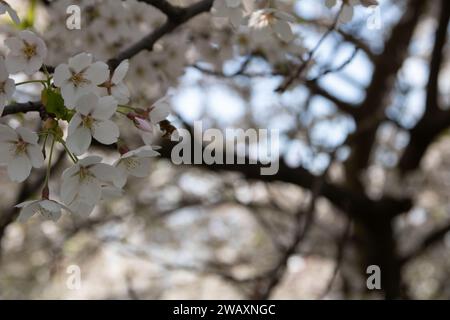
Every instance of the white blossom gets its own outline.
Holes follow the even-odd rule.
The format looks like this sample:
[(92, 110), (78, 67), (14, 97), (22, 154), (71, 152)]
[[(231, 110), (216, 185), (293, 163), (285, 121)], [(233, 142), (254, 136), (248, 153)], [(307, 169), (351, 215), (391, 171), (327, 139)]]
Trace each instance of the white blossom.
[(15, 130), (5, 125), (0, 125), (0, 163), (6, 165), (8, 174), (11, 180), (17, 182), (22, 182), (26, 180), (30, 174), (32, 167), (39, 168), (44, 164), (44, 158), (42, 152), (38, 144), (38, 135), (26, 128), (20, 127)]
[(254, 35), (262, 41), (266, 40), (268, 35), (275, 34), (282, 40), (286, 42), (289, 42), (293, 40), (294, 36), (289, 22), (295, 22), (295, 18), (289, 14), (272, 8), (271, 8), (254, 11), (250, 16), (249, 23), (249, 27), (254, 31)]
[(130, 151), (122, 155), (115, 165), (118, 170), (118, 186), (122, 187), (126, 184), (128, 176), (132, 176), (140, 178), (147, 177), (149, 174), (151, 158), (155, 157), (160, 154), (150, 146), (144, 146), (134, 150)]
[[(358, 5), (362, 5), (366, 7), (377, 5), (378, 5), (378, 1), (376, 0), (344, 0), (343, 3), (342, 12), (340, 13), (339, 20), (340, 23), (346, 23), (351, 21), (353, 17), (354, 13), (354, 7)], [(328, 8), (332, 8), (333, 7), (337, 4), (337, 0), (326, 0), (325, 4)]]
[(147, 116), (149, 121), (154, 125), (155, 125), (168, 118), (170, 114), (170, 108), (169, 98), (167, 97), (163, 97), (155, 102), (147, 111)]
[(160, 131), (157, 125), (162, 121), (166, 120), (170, 114), (170, 106), (168, 97), (163, 97), (154, 103), (151, 107), (146, 110), (143, 115), (136, 116), (134, 119), (135, 126), (140, 130), (139, 134), (146, 145), (152, 145), (156, 134), (154, 134)]
[(93, 58), (91, 54), (81, 53), (69, 59), (68, 64), (61, 64), (56, 67), (54, 75), (54, 82), (55, 86), (61, 88), (61, 93), (65, 103), (69, 109), (73, 109), (78, 99), (83, 95), (98, 90), (97, 86), (107, 81), (109, 76), (109, 70), (107, 64), (100, 61), (92, 63)]
[(55, 201), (47, 199), (43, 199), (37, 200), (26, 201), (15, 206), (21, 209), (18, 219), (19, 222), (24, 222), (34, 215), (37, 214), (43, 217), (54, 221), (58, 221), (61, 216), (62, 210), (70, 212), (70, 210), (64, 205)]
[(118, 186), (117, 169), (110, 165), (101, 163), (102, 158), (97, 156), (89, 156), (80, 160), (71, 167), (66, 169), (63, 173), (62, 177), (61, 194), (61, 199), (69, 208), (73, 212), (86, 215), (90, 213), (95, 205), (99, 203), (102, 197), (102, 188), (111, 185)]
[(0, 0), (0, 15), (7, 13), (16, 24), (20, 24), (20, 20), (17, 14), (17, 13), (6, 1)]
[(15, 91), (15, 84), (14, 80), (10, 78), (5, 65), (4, 58), (0, 56), (0, 116), (1, 116), (4, 110), (4, 108), (8, 100), (10, 100), (13, 95)]
[(212, 10), (213, 14), (219, 17), (223, 17), (228, 18), (233, 27), (239, 27), (243, 19), (244, 11), (243, 4), (243, 0), (223, 0), (221, 1), (215, 1)]
[(130, 93), (128, 88), (123, 81), (127, 73), (129, 68), (129, 64), (128, 60), (123, 60), (119, 65), (114, 71), (112, 75), (109, 80), (99, 86), (101, 96), (111, 95), (117, 100), (119, 104), (123, 104), (123, 105), (128, 103), (130, 98)]
[(12, 37), (5, 40), (5, 45), (9, 48), (9, 52), (6, 57), (6, 65), (9, 73), (15, 74), (13, 73), (23, 72), (29, 75), (36, 73), (41, 67), (47, 54), (47, 48), (43, 40), (32, 32), (27, 30), (19, 31), (18, 37)]
[(91, 144), (92, 137), (102, 144), (109, 145), (116, 142), (120, 134), (118, 126), (110, 119), (117, 110), (117, 101), (111, 96), (99, 97), (93, 93), (89, 93), (80, 97), (76, 104), (76, 113), (72, 118), (69, 124), (68, 131), (67, 144), (70, 150), (77, 155), (85, 154)]

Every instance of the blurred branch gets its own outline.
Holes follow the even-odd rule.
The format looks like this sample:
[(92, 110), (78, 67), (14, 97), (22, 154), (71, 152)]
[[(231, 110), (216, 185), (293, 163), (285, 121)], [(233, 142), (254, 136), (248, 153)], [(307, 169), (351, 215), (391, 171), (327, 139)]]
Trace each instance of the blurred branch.
[(170, 8), (162, 3), (167, 1), (149, 1), (147, 2), (154, 5), (159, 4), (159, 9), (163, 10), (164, 9), (167, 16), (167, 21), (161, 26), (137, 42), (121, 52), (115, 57), (109, 60), (108, 63), (111, 69), (115, 69), (123, 60), (129, 59), (144, 50), (151, 51), (155, 43), (164, 36), (170, 33), (189, 20), (202, 13), (207, 12), (211, 9), (214, 0), (202, 0), (186, 8), (172, 7)]
[(402, 264), (407, 263), (416, 258), (422, 254), (428, 249), (442, 241), (445, 236), (450, 232), (450, 224), (444, 226), (432, 231), (426, 236), (424, 238), (419, 245), (410, 252), (405, 255), (401, 260)]
[(327, 286), (324, 292), (321, 294), (320, 299), (322, 299), (326, 297), (331, 290), (334, 282), (337, 276), (341, 266), (344, 256), (346, 245), (347, 245), (350, 238), (352, 226), (352, 222), (351, 219), (348, 219), (347, 222), (343, 235), (341, 239), (338, 243), (337, 253), (336, 260), (336, 264), (333, 273)]
[[(373, 118), (373, 114), (383, 113), (386, 107), (389, 103), (389, 97), (392, 92), (392, 83), (394, 78), (402, 66), (404, 61), (407, 56), (411, 40), (417, 25), (424, 11), (423, 9), (428, 1), (422, 0), (409, 0), (406, 10), (401, 19), (394, 27), (389, 38), (386, 42), (383, 52), (377, 58), (374, 62), (374, 71), (371, 82), (366, 92), (366, 97), (359, 107), (360, 111), (356, 120), (357, 127), (367, 119)], [(380, 120), (368, 130), (354, 137), (355, 141), (351, 154), (346, 163), (346, 176), (348, 185), (353, 188), (358, 189), (362, 189), (362, 183), (360, 179), (362, 172), (367, 166), (369, 162), (377, 131), (379, 126), (382, 122)]]
[(28, 102), (24, 103), (16, 103), (6, 106), (3, 112), (2, 117), (5, 116), (20, 113), (36, 112), (40, 112), (42, 110), (43, 106), (41, 102)]
[(316, 52), (328, 36), (333, 33), (336, 28), (341, 14), (345, 4), (341, 4), (340, 8), (338, 12), (332, 25), (328, 27), (327, 31), (324, 33), (314, 47), (308, 52), (306, 60), (301, 63), (297, 68), (290, 76), (286, 77), (282, 84), (276, 89), (276, 92), (281, 93), (285, 92), (301, 75), (308, 67), (310, 62), (313, 58)]
[(450, 1), (446, 0), (441, 0), (441, 7), (438, 27), (436, 31), (435, 40), (430, 63), (430, 69), (427, 87), (426, 110), (424, 115), (418, 123), (410, 132), (410, 142), (406, 148), (399, 162), (399, 169), (404, 173), (414, 170), (418, 167), (422, 158), (429, 146), (439, 134), (450, 126), (450, 110), (443, 111), (439, 104), (439, 77), (441, 68), (443, 63), (445, 42), (447, 42), (447, 33), (450, 17)]

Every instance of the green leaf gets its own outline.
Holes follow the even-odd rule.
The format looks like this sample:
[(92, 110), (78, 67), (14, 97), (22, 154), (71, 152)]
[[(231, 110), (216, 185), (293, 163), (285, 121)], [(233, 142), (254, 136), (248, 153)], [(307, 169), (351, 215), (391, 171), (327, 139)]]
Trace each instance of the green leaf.
[(50, 88), (51, 89), (45, 89), (42, 93), (42, 101), (45, 106), (47, 112), (54, 115), (58, 119), (67, 120), (65, 121), (70, 121), (72, 115), (69, 111), (64, 105), (64, 101), (60, 93)]

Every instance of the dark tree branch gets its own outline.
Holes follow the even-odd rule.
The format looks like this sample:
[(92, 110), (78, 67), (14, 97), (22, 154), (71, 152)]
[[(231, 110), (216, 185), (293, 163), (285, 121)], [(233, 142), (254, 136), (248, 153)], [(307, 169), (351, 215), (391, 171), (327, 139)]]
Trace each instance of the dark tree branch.
[(6, 106), (3, 112), (2, 116), (5, 116), (20, 113), (36, 112), (40, 112), (43, 106), (41, 102), (27, 102), (25, 103), (17, 103)]
[(450, 111), (443, 111), (439, 106), (439, 85), (438, 83), (441, 67), (443, 63), (443, 53), (447, 37), (447, 30), (449, 25), (450, 15), (450, 1), (446, 0), (441, 0), (441, 6), (439, 22), (435, 37), (435, 42), (430, 63), (429, 77), (427, 87), (426, 111), (423, 117), (416, 126), (410, 132), (410, 142), (405, 150), (399, 163), (399, 170), (404, 173), (414, 170), (419, 166), (420, 162), (429, 146), (439, 134), (447, 128), (450, 124)]
[(450, 223), (444, 226), (437, 229), (433, 231), (425, 237), (419, 245), (410, 252), (403, 257), (401, 261), (403, 265), (404, 264), (416, 258), (422, 254), (428, 249), (442, 241), (445, 236), (450, 232)]
[(137, 1), (143, 2), (152, 6), (156, 8), (166, 15), (169, 19), (176, 20), (181, 14), (183, 9), (179, 7), (174, 6), (165, 0), (139, 0)]
[[(378, 56), (375, 62), (375, 68), (372, 80), (366, 92), (366, 97), (359, 108), (361, 109), (358, 118), (356, 119), (357, 125), (373, 117), (373, 115), (383, 112), (388, 104), (388, 99), (392, 91), (392, 84), (408, 53), (408, 50), (413, 34), (423, 12), (426, 2), (425, 0), (410, 0), (407, 8), (402, 18), (394, 28), (389, 38), (386, 42), (384, 50), (382, 54)], [(360, 177), (363, 169), (367, 167), (375, 140), (375, 136), (381, 120), (373, 128), (355, 137), (355, 143), (349, 159), (346, 163), (347, 182), (351, 187), (360, 189), (362, 188)]]
[[(189, 20), (202, 13), (207, 12), (211, 9), (214, 0), (203, 0), (185, 8), (177, 8), (177, 15), (168, 15), (168, 19), (163, 25), (128, 48), (119, 53), (117, 56), (109, 60), (108, 63), (111, 69), (115, 69), (123, 60), (132, 58), (140, 52), (144, 50), (151, 51), (155, 43), (164, 36), (170, 33)], [(157, 3), (164, 2), (165, 1), (148, 1)]]

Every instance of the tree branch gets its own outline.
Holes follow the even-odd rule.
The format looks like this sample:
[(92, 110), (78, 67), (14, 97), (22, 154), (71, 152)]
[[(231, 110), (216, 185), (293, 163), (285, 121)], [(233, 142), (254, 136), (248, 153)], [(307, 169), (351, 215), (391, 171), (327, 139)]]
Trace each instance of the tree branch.
[(439, 106), (438, 95), (439, 97), (439, 88), (438, 81), (443, 59), (443, 52), (447, 38), (447, 33), (450, 17), (450, 2), (447, 0), (441, 0), (442, 4), (440, 12), (439, 24), (436, 33), (434, 46), (430, 63), (430, 72), (427, 87), (426, 110), (425, 114), (415, 127), (410, 132), (410, 142), (406, 148), (399, 162), (399, 170), (404, 173), (414, 170), (419, 166), (420, 162), (429, 146), (440, 133), (450, 125), (450, 111), (443, 111)]
[[(185, 8), (179, 8), (175, 9), (179, 12), (175, 15), (168, 15), (167, 21), (160, 27), (137, 42), (121, 52), (115, 57), (109, 60), (108, 63), (111, 69), (115, 69), (123, 60), (132, 58), (140, 52), (144, 50), (151, 51), (155, 43), (164, 36), (170, 33), (179, 27), (179, 26), (200, 14), (210, 10), (214, 1), (215, 0), (203, 0)], [(159, 3), (164, 10), (172, 10), (162, 5), (163, 1), (148, 1), (148, 3)]]
[(41, 102), (39, 101), (35, 101), (37, 102), (16, 103), (6, 106), (3, 112), (2, 117), (5, 116), (20, 113), (36, 112), (40, 112), (41, 111), (43, 106)]

